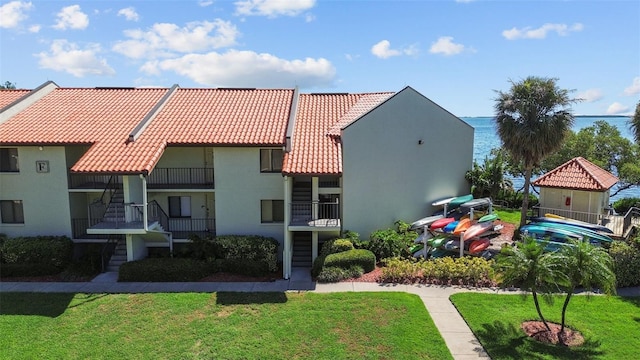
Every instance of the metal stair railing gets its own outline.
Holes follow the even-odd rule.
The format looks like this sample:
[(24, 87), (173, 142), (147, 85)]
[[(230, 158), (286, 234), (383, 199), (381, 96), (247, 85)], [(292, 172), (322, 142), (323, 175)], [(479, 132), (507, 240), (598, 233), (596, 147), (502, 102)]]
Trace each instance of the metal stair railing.
[(632, 220), (637, 217), (639, 217), (640, 219), (640, 208), (635, 207), (631, 207), (624, 216), (623, 229), (623, 236), (626, 236), (628, 231), (631, 229), (632, 224)]

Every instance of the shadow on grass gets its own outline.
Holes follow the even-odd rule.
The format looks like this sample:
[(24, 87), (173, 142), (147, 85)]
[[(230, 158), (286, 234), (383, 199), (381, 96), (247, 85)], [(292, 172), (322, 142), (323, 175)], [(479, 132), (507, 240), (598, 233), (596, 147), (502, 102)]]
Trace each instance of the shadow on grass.
[(75, 295), (74, 293), (35, 293), (22, 292), (18, 293), (0, 293), (0, 315), (33, 315), (50, 317), (54, 318), (64, 313), (71, 303)]
[(636, 306), (636, 307), (640, 308), (640, 297), (634, 296), (619, 296), (617, 297), (621, 300), (629, 303)]
[(287, 297), (285, 293), (281, 292), (218, 292), (216, 296), (216, 303), (220, 305), (228, 305), (251, 304), (285, 303), (287, 302)]
[(585, 343), (581, 346), (577, 347), (568, 347), (541, 343), (528, 337), (519, 327), (496, 320), (493, 324), (484, 324), (482, 329), (476, 335), (489, 355), (493, 359), (541, 359), (545, 358), (568, 359), (594, 359), (601, 356), (605, 353), (599, 349), (602, 343), (589, 339), (585, 339)]

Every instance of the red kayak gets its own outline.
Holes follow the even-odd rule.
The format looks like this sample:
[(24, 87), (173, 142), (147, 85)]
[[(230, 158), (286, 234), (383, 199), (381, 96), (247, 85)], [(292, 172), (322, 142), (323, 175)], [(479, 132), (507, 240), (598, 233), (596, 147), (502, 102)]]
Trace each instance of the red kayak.
[(447, 225), (456, 220), (453, 218), (442, 218), (437, 220), (430, 225), (430, 229), (434, 230), (443, 228)]
[(473, 240), (469, 246), (469, 251), (471, 254), (475, 254), (480, 252), (486, 249), (490, 246), (490, 241), (487, 239), (481, 239), (477, 240)]
[(492, 230), (494, 226), (493, 222), (481, 222), (483, 223), (478, 223), (474, 225), (473, 225), (466, 230), (463, 236), (463, 240), (466, 241), (475, 237), (477, 237), (488, 231)]

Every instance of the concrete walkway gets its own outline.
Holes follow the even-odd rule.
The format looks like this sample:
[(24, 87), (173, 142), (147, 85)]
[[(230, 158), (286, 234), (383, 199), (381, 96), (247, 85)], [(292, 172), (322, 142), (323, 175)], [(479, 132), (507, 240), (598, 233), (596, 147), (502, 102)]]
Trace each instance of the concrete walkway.
[[(313, 282), (308, 269), (294, 269), (289, 280), (279, 280), (272, 282), (197, 282), (175, 283), (151, 283), (143, 282), (117, 283), (117, 273), (102, 273), (90, 282), (65, 282), (61, 283), (43, 282), (0, 282), (0, 292), (41, 292), (64, 293), (144, 293), (167, 292), (267, 292), (312, 291), (321, 293), (340, 292), (379, 292), (384, 291), (405, 292), (418, 295), (422, 300), (445, 341), (454, 359), (487, 359), (488, 355), (449, 299), (452, 294), (462, 292), (476, 292), (518, 294), (518, 291), (510, 291), (427, 285), (410, 285), (351, 282), (320, 284)], [(624, 296), (640, 296), (640, 287), (620, 289), (617, 294)]]

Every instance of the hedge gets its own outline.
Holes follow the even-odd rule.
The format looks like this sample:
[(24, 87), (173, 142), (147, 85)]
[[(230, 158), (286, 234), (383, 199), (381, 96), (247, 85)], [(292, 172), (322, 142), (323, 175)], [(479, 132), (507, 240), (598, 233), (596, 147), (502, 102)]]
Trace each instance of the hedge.
[(614, 241), (609, 248), (609, 253), (614, 262), (614, 270), (616, 277), (616, 287), (622, 287), (635, 286), (640, 285), (640, 249), (622, 241)]
[[(16, 276), (50, 275), (58, 273), (68, 266), (72, 259), (73, 251), (73, 243), (71, 239), (65, 236), (39, 236), (37, 237), (20, 237), (3, 239), (0, 249), (0, 261), (4, 264), (12, 266), (3, 267), (3, 270), (12, 272)], [(23, 275), (17, 274), (24, 271)], [(34, 267), (30, 271), (28, 267)]]
[(223, 235), (215, 238), (212, 245), (217, 265), (220, 271), (227, 271), (245, 275), (258, 276), (274, 272), (278, 270), (278, 248), (279, 244), (277, 240), (271, 237), (238, 235)]
[(215, 271), (213, 264), (203, 261), (184, 258), (149, 258), (141, 260), (126, 262), (120, 266), (118, 281), (123, 282), (190, 282), (197, 281), (209, 275)]
[(348, 269), (354, 266), (358, 266), (362, 268), (365, 273), (375, 270), (376, 260), (375, 256), (371, 251), (363, 249), (356, 249), (327, 255), (324, 262), (324, 268), (333, 267), (339, 267), (344, 269)]

